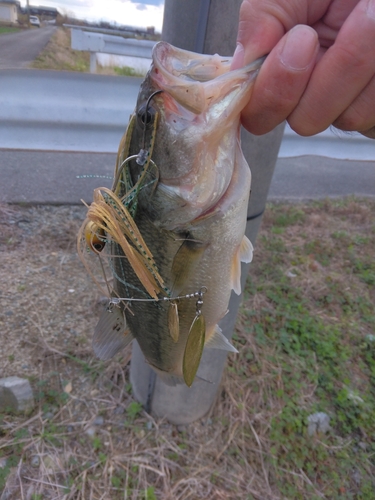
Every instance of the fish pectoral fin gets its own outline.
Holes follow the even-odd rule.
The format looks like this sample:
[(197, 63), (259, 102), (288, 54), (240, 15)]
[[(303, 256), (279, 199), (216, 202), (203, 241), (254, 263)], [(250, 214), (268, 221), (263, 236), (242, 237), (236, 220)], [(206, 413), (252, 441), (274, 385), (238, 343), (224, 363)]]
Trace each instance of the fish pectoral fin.
[(169, 305), (168, 312), (168, 327), (169, 333), (172, 339), (175, 343), (177, 343), (179, 338), (179, 319), (178, 306), (176, 302), (175, 301), (171, 301)]
[(206, 246), (199, 242), (186, 239), (179, 248), (173, 260), (171, 273), (172, 275), (172, 295), (178, 295), (184, 289), (189, 278), (192, 275), (199, 265)]
[(241, 263), (240, 258), (239, 251), (237, 251), (234, 256), (232, 260), (231, 271), (231, 289), (238, 295), (242, 294), (241, 293), (241, 280), (240, 282), (241, 274)]
[(209, 338), (205, 345), (206, 348), (213, 348), (223, 350), (230, 352), (238, 353), (239, 352), (229, 341), (224, 335), (220, 327), (217, 324), (214, 329), (213, 335)]
[(95, 354), (100, 360), (107, 360), (112, 358), (116, 353), (130, 344), (134, 337), (126, 327), (125, 319), (123, 313), (120, 308), (114, 307), (112, 311), (105, 309), (101, 315), (98, 323), (95, 328), (92, 342), (92, 346)]
[(241, 262), (248, 263), (252, 262), (253, 252), (253, 247), (249, 239), (244, 234), (242, 241), (233, 257), (231, 269), (231, 287), (236, 294), (239, 295), (241, 294)]
[(241, 243), (239, 253), (240, 251), (240, 261), (245, 263), (249, 263), (252, 261), (253, 257), (253, 250), (254, 250), (253, 246), (251, 242), (247, 237), (248, 236), (244, 235)]

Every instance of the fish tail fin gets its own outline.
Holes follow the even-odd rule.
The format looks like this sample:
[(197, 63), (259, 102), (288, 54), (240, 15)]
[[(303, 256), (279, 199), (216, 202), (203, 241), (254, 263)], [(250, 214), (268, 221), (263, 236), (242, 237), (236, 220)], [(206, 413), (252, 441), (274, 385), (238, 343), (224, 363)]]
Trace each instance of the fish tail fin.
[(99, 359), (104, 360), (110, 359), (119, 351), (129, 345), (134, 338), (129, 329), (127, 329), (124, 315), (121, 309), (115, 306), (112, 310), (106, 309), (102, 312), (98, 323), (95, 328), (92, 344), (94, 352)]

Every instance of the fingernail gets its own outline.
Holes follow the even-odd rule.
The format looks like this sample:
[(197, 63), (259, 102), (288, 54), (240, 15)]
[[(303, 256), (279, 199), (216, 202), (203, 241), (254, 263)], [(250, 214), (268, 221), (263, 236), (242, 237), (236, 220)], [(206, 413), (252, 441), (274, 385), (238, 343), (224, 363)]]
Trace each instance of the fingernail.
[(244, 62), (244, 48), (242, 44), (241, 43), (237, 43), (237, 44), (233, 57), (231, 65), (231, 70), (233, 70), (238, 69), (242, 67)]
[(313, 56), (317, 51), (317, 35), (314, 29), (302, 25), (298, 25), (291, 29), (286, 36), (285, 42), (280, 55), (281, 62), (289, 69), (299, 71), (306, 69), (310, 64)]
[(375, 1), (373, 0), (369, 0), (367, 6), (366, 12), (368, 16), (369, 17), (374, 19), (375, 17)]

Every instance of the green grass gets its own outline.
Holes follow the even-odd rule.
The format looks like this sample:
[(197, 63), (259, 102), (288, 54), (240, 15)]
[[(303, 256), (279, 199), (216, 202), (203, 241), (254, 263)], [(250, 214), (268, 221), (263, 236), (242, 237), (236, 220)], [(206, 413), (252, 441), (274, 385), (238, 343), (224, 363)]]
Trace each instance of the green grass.
[(18, 32), (21, 31), (19, 28), (3, 26), (0, 26), (0, 35), (2, 34)]
[[(297, 218), (299, 210), (292, 206), (271, 206), (265, 220), (269, 231), (264, 231), (256, 250), (260, 257), (247, 288), (247, 300), (242, 308), (241, 335), (237, 335), (237, 340), (245, 345), (251, 339), (263, 367), (251, 368), (251, 364), (244, 370), (247, 357), (246, 349), (240, 349), (240, 358), (236, 364), (236, 371), (249, 381), (259, 369), (266, 378), (261, 385), (269, 384), (264, 394), (263, 409), (279, 408), (278, 412), (271, 417), (268, 438), (271, 442), (270, 455), (277, 487), (285, 499), (321, 498), (366, 499), (375, 499), (375, 342), (371, 335), (375, 327), (375, 265), (374, 203), (367, 214), (366, 224), (358, 225), (349, 217), (362, 207), (352, 200), (342, 207), (342, 202), (326, 202), (327, 211), (336, 216), (332, 222), (318, 210), (320, 203), (307, 206)], [(307, 416), (316, 412), (326, 412), (331, 418), (328, 434), (310, 437), (307, 433)], [(253, 377), (254, 390), (259, 391), (260, 380)], [(307, 226), (313, 222), (319, 226), (313, 229)], [(283, 238), (275, 236), (283, 228)], [(258, 308), (251, 307), (255, 297)], [(272, 368), (265, 375), (265, 365)], [(293, 273), (291, 278), (287, 272), (291, 268)], [(347, 214), (341, 221), (341, 212)]]
[(124, 66), (126, 67), (118, 67), (116, 66), (113, 68), (115, 73), (120, 76), (142, 77), (144, 76), (144, 73), (140, 72), (138, 72), (132, 68), (130, 67)]

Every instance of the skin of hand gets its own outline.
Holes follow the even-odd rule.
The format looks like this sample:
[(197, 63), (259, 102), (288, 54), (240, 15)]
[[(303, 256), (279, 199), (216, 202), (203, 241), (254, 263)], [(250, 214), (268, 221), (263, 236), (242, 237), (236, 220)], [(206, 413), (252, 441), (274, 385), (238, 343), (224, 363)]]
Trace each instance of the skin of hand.
[(236, 70), (263, 55), (268, 54), (256, 80), (250, 100), (242, 114), (242, 124), (250, 132), (257, 135), (267, 133), (286, 119), (293, 130), (304, 137), (321, 132), (331, 125), (346, 131), (358, 131), (371, 138), (375, 137), (375, 0), (244, 0), (241, 6), (237, 45), (231, 68)]

